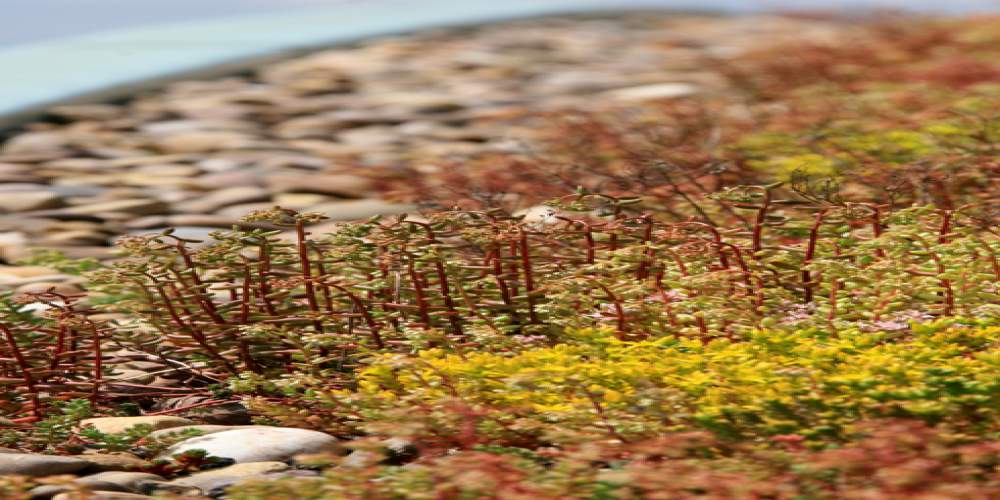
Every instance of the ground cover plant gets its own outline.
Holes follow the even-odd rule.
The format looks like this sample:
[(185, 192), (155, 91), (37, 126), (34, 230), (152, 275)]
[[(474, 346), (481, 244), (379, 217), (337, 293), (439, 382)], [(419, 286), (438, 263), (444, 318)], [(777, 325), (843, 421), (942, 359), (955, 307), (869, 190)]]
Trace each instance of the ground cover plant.
[[(598, 115), (551, 113), (538, 117), (554, 131), (536, 158), (496, 155), (402, 186), (407, 168), (386, 169), (386, 189), (439, 206), (434, 210), (344, 224), (323, 232), (311, 230), (324, 217), (277, 207), (247, 214), (247, 224), (196, 242), (167, 231), (121, 240), (122, 259), (105, 265), (43, 256), (38, 261), (89, 277), (88, 298), (45, 292), (3, 300), (0, 381), (6, 388), (0, 407), (14, 425), (2, 434), (5, 447), (72, 454), (84, 449), (161, 451), (166, 444), (144, 439), (149, 428), (119, 436), (78, 430), (77, 421), (95, 414), (155, 413), (155, 402), (178, 394), (199, 396), (201, 408), (241, 400), (265, 423), (321, 430), (344, 439), (354, 454), (305, 457), (299, 465), (324, 470), (322, 477), (249, 482), (230, 489), (230, 498), (993, 498), (1000, 494), (1000, 240), (997, 228), (998, 194), (995, 19), (935, 22), (911, 21), (870, 27), (866, 38), (836, 46), (777, 47), (724, 70), (738, 97), (663, 103)], [(148, 354), (185, 375), (185, 388), (166, 388), (108, 379), (107, 350), (124, 347)], [(211, 457), (190, 456), (158, 472), (174, 474), (211, 464)], [(33, 483), (12, 478), (0, 484), (12, 497)], [(111, 323), (93, 317), (106, 310), (128, 314)], [(404, 440), (402, 451), (385, 440)]]

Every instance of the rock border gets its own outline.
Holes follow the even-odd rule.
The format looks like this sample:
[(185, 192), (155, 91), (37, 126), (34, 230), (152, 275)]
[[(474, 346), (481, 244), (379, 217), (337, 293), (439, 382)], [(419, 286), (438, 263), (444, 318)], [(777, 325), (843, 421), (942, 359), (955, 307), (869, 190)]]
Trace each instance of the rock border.
[(258, 14), (228, 19), (192, 22), (95, 33), (47, 42), (19, 45), (0, 50), (0, 68), (13, 77), (0, 79), (0, 134), (45, 114), (46, 109), (58, 104), (82, 104), (120, 99), (182, 79), (214, 78), (327, 47), (348, 44), (379, 36), (398, 35), (429, 29), (473, 25), (549, 15), (638, 10), (676, 10), (680, 12), (698, 12), (692, 1), (684, 8), (669, 0), (511, 0), (502, 2), (475, 0), (456, 2), (445, 0), (387, 0), (376, 2), (347, 2), (342, 5), (303, 9), (280, 13)]

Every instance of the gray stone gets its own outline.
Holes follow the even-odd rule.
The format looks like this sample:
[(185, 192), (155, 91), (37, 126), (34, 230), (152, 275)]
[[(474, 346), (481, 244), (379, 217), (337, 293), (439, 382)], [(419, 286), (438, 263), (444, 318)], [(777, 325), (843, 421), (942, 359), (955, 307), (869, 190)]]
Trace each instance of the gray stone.
[(80, 456), (92, 464), (86, 468), (83, 472), (92, 474), (97, 473), (113, 471), (131, 471), (143, 468), (149, 466), (150, 462), (139, 458), (131, 454), (118, 452), (120, 453), (93, 453)]
[(48, 485), (44, 485), (36, 487), (30, 490), (32, 500), (47, 500), (52, 498), (58, 494), (75, 490), (82, 487), (88, 490), (93, 490), (115, 492), (126, 492), (128, 490), (116, 484), (103, 481), (92, 481), (85, 483), (81, 482), (83, 478), (73, 481), (73, 484)]
[(31, 212), (42, 216), (49, 215), (95, 215), (114, 212), (121, 212), (136, 215), (148, 215), (162, 213), (166, 212), (169, 208), (167, 204), (162, 201), (153, 199), (124, 199), (76, 206), (50, 211)]
[(342, 448), (336, 438), (321, 432), (303, 429), (275, 427), (251, 427), (220, 432), (188, 439), (171, 447), (161, 455), (167, 457), (190, 450), (202, 449), (212, 456), (234, 459), (237, 463), (279, 461), (287, 461), (296, 455), (303, 454), (327, 452), (341, 452)]
[(85, 469), (90, 463), (82, 459), (59, 456), (17, 453), (2, 453), (0, 457), (0, 475), (14, 474), (37, 477), (64, 474), (71, 474)]
[(284, 471), (289, 469), (288, 465), (282, 462), (272, 461), (265, 462), (255, 462), (239, 463), (222, 468), (200, 472), (171, 481), (171, 484), (198, 488), (203, 491), (212, 494), (239, 482), (261, 476), (265, 474)]
[(166, 482), (166, 479), (156, 474), (140, 472), (116, 471), (107, 471), (79, 478), (75, 482), (79, 484), (94, 485), (100, 483), (110, 483), (119, 486), (123, 491), (138, 492), (147, 492), (153, 489), (153, 485), (159, 483)]

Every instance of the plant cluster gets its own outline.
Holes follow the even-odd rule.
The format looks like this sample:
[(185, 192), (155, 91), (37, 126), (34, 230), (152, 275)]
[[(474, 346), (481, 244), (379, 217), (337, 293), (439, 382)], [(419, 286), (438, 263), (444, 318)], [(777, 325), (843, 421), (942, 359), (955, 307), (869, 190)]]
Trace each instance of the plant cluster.
[[(960, 316), (975, 318), (995, 314), (998, 242), (977, 232), (974, 208), (952, 211), (915, 207), (885, 214), (871, 204), (814, 205), (802, 200), (776, 198), (775, 186), (728, 188), (714, 198), (751, 214), (749, 227), (717, 227), (698, 222), (665, 222), (633, 208), (641, 200), (583, 193), (558, 199), (543, 220), (532, 222), (498, 211), (444, 211), (422, 220), (402, 218), (345, 225), (332, 234), (310, 239), (305, 226), (319, 217), (278, 208), (252, 214), (248, 218), (292, 226), (290, 233), (252, 229), (216, 233), (214, 244), (195, 249), (168, 233), (126, 239), (121, 245), (132, 257), (92, 274), (120, 297), (114, 307), (132, 313), (137, 321), (115, 329), (115, 341), (189, 369), (198, 380), (221, 382), (231, 377), (271, 379), (290, 370), (353, 388), (353, 368), (372, 351), (412, 352), (438, 346), (456, 350), (509, 349), (515, 344), (559, 342), (567, 329), (608, 325), (620, 340), (653, 339), (668, 335), (706, 343), (717, 338), (744, 340), (756, 330), (781, 324), (837, 330), (853, 326), (869, 330), (905, 329), (907, 321)], [(23, 345), (32, 342), (38, 355), (65, 356), (58, 348), (76, 331), (67, 325), (53, 348), (27, 338), (8, 344), (23, 352)], [(89, 382), (95, 396), (101, 381), (98, 367)]]
[[(3, 339), (0, 343), (0, 381), (7, 389), (0, 400), (0, 406), (6, 414), (19, 415), (26, 412), (31, 420), (38, 420), (43, 414), (43, 406), (51, 400), (64, 401), (85, 397), (95, 402), (101, 389), (104, 374), (102, 350), (106, 336), (106, 327), (92, 320), (76, 306), (80, 296), (69, 296), (50, 290), (45, 292), (27, 294), (17, 300), (4, 301), (3, 320), (0, 324)], [(44, 315), (40, 317), (25, 309), (25, 303), (41, 304), (45, 308)]]

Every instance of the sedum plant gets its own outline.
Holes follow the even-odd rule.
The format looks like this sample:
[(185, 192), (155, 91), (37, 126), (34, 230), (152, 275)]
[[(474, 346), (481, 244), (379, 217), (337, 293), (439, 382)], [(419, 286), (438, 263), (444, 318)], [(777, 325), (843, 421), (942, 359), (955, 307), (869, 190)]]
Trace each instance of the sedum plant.
[(289, 232), (238, 229), (215, 234), (215, 243), (195, 249), (168, 233), (128, 239), (123, 245), (132, 257), (96, 275), (128, 298), (116, 304), (141, 320), (117, 331), (120, 340), (153, 355), (184, 362), (207, 380), (220, 380), (246, 373), (271, 377), (292, 371), (351, 384), (350, 372), (368, 352), (403, 352), (436, 347), (473, 351), (497, 343), (558, 341), (566, 328), (612, 327), (622, 341), (672, 336), (709, 341), (715, 338), (744, 339), (756, 329), (783, 323), (837, 330), (854, 325), (874, 329), (908, 319), (988, 316), (997, 297), (997, 240), (980, 235), (966, 210), (947, 211), (917, 207), (884, 214), (871, 205), (800, 205), (805, 201), (773, 199), (775, 187), (745, 187), (721, 192), (716, 199), (753, 214), (749, 231), (694, 222), (669, 223), (631, 209), (636, 200), (583, 193), (554, 201), (550, 220), (536, 224), (498, 211), (442, 211), (426, 219), (375, 220), (338, 227), (334, 233), (312, 238), (305, 225), (316, 216), (280, 209), (252, 214), (251, 219), (292, 226)]

